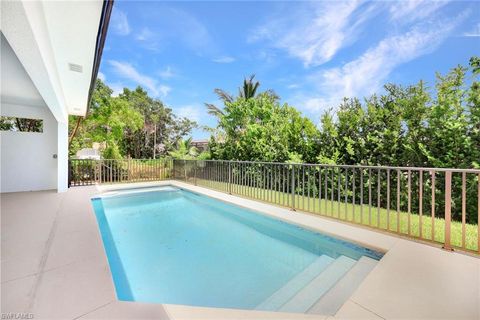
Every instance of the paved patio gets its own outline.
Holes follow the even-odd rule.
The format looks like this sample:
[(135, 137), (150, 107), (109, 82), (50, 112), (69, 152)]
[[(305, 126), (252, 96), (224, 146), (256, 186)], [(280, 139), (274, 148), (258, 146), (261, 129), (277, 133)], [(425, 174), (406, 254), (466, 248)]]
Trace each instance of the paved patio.
[[(32, 313), (36, 319), (111, 319), (115, 318), (198, 319), (326, 319), (326, 316), (316, 315), (291, 314), (139, 303), (117, 301), (111, 275), (90, 201), (90, 197), (100, 192), (95, 186), (70, 188), (68, 192), (59, 194), (52, 191), (1, 194), (1, 313)], [(457, 253), (447, 252), (438, 248), (402, 239), (303, 213), (293, 213), (289, 210), (177, 182), (171, 182), (176, 185), (262, 211), (283, 219), (388, 252), (353, 295), (335, 315), (337, 319), (480, 319), (480, 259)], [(105, 190), (111, 187), (101, 187)]]

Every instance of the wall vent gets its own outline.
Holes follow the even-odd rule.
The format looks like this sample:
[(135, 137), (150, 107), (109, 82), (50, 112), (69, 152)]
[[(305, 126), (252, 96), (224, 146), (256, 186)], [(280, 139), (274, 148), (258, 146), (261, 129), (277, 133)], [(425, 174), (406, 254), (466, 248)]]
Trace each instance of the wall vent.
[(69, 69), (72, 71), (81, 73), (83, 72), (83, 68), (82, 66), (77, 64), (69, 63)]

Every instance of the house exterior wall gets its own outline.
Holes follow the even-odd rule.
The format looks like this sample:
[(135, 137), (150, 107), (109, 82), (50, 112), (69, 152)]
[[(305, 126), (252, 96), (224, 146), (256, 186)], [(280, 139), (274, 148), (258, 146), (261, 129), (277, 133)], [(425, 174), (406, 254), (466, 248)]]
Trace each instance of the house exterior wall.
[[(55, 189), (62, 191), (58, 182), (65, 180), (64, 186), (66, 190), (66, 164), (63, 163), (67, 157), (64, 155), (56, 159), (52, 156), (58, 153), (58, 142), (65, 143), (65, 138), (58, 139), (59, 131), (66, 136), (66, 124), (59, 125), (46, 105), (40, 106), (17, 105), (2, 102), (0, 113), (3, 116), (43, 119), (43, 133), (0, 131), (1, 157), (1, 192), (10, 192)], [(59, 167), (59, 158), (64, 171), (65, 169), (65, 177), (58, 176)]]

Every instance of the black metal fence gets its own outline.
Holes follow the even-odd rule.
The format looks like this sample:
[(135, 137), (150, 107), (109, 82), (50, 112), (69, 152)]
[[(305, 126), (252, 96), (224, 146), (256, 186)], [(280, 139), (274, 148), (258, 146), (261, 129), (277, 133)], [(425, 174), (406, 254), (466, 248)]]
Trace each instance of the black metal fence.
[(160, 159), (90, 160), (69, 160), (69, 182), (71, 186), (111, 183), (146, 181), (156, 181), (172, 179), (290, 208), (333, 218), (398, 234), (404, 236), (439, 243), (446, 249), (458, 248), (464, 250), (480, 253), (480, 170), (464, 169), (368, 166), (276, 163), (237, 161), (200, 160), (174, 160), (166, 158)]
[(173, 177), (177, 180), (290, 208), (322, 215), (391, 232), (409, 237), (440, 243), (447, 249), (458, 248), (471, 251), (480, 252), (480, 227), (478, 223), (480, 219), (480, 170), (462, 169), (335, 165), (297, 164), (237, 161), (173, 160)]
[(161, 159), (127, 159), (117, 160), (107, 159), (103, 160), (83, 159), (69, 159), (69, 186), (81, 186), (106, 183), (139, 182), (140, 181), (156, 181), (170, 179), (173, 165), (172, 159), (166, 158)]

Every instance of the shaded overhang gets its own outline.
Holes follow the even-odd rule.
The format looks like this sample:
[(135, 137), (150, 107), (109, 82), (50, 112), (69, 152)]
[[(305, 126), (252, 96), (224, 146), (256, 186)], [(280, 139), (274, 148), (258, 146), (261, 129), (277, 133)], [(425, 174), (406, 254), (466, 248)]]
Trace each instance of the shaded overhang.
[(113, 1), (20, 1), (1, 1), (1, 31), (7, 41), (30, 78), (57, 121), (62, 122), (68, 122), (68, 115), (74, 115), (85, 116), (97, 75), (109, 22)]

